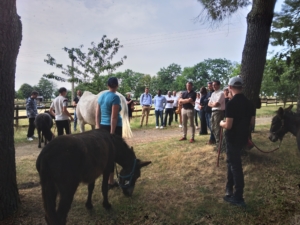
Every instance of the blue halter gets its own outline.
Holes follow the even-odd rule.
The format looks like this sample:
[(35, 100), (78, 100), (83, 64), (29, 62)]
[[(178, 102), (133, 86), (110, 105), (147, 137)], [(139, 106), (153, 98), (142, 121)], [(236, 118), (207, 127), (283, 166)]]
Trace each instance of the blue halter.
[(119, 178), (125, 179), (129, 179), (129, 183), (128, 183), (124, 185), (120, 184), (120, 183), (119, 181), (119, 186), (122, 188), (127, 188), (131, 187), (132, 178), (133, 178), (136, 165), (136, 161), (137, 161), (135, 158), (133, 168), (130, 174), (128, 175), (123, 175), (125, 176), (119, 175)]

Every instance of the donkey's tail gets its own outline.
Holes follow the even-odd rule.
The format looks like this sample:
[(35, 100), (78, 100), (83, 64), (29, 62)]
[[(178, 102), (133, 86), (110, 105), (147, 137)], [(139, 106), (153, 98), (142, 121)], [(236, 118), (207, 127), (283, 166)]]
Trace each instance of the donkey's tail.
[(36, 167), (39, 173), (41, 186), (42, 188), (42, 197), (44, 205), (45, 213), (46, 213), (45, 218), (47, 222), (47, 224), (58, 224), (60, 223), (56, 212), (56, 205), (57, 189), (55, 183), (51, 174), (51, 170), (47, 161), (48, 160), (44, 158), (42, 154), (40, 154), (38, 158), (36, 163)]

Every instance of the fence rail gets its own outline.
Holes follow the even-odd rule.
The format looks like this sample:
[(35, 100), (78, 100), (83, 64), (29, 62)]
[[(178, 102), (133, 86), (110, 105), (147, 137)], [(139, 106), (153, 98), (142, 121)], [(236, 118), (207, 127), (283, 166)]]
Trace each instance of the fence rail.
[[(14, 111), (15, 111), (14, 115), (14, 119), (15, 121), (14, 126), (19, 127), (25, 127), (29, 125), (20, 125), (19, 120), (23, 119), (27, 119), (27, 116), (25, 115), (20, 115), (19, 112), (20, 110), (26, 111), (26, 107), (24, 106), (15, 105)], [(267, 106), (269, 104), (273, 104), (277, 105), (279, 103), (283, 103), (283, 101), (276, 98), (261, 98), (261, 103), (266, 105)], [(49, 103), (50, 106), (50, 102), (44, 102), (44, 105), (42, 106), (38, 106), (38, 109), (39, 111), (49, 109), (48, 103)], [(133, 110), (133, 118), (140, 117), (142, 115), (137, 113), (142, 112), (142, 109), (137, 109)], [(297, 100), (289, 99), (288, 100), (286, 103), (289, 103), (294, 104), (292, 103), (297, 102)], [(66, 108), (74, 110), (73, 109), (75, 108), (72, 106), (69, 106)], [(154, 111), (154, 108), (151, 108), (149, 112)], [(150, 113), (149, 116), (151, 116), (155, 115), (154, 113)], [(75, 114), (71, 111), (70, 114), (73, 115)], [(135, 105), (139, 105), (139, 103), (138, 103)]]

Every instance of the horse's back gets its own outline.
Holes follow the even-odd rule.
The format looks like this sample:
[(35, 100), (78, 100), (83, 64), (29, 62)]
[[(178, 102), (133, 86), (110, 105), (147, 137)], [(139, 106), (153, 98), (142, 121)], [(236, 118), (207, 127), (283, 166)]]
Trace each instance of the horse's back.
[(87, 124), (94, 125), (95, 125), (95, 112), (97, 104), (97, 96), (91, 93), (92, 92), (85, 91), (81, 97), (76, 107), (76, 112), (78, 119), (82, 121)]

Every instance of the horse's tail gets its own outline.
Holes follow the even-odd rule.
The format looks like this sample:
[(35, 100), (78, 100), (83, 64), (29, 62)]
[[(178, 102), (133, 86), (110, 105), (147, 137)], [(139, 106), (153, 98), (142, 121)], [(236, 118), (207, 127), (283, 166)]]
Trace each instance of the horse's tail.
[(122, 118), (123, 127), (122, 128), (122, 136), (124, 137), (131, 138), (133, 136), (132, 133), (130, 126), (130, 123), (128, 113), (128, 109), (127, 102), (124, 96), (117, 92), (117, 93), (119, 96), (121, 101), (121, 105), (122, 109), (120, 113)]
[(36, 164), (36, 168), (39, 173), (40, 178), (40, 182), (42, 189), (42, 196), (46, 215), (45, 218), (47, 222), (47, 224), (59, 224), (59, 221), (57, 217), (56, 210), (56, 205), (57, 189), (54, 182), (53, 177), (51, 174), (51, 170), (47, 161), (48, 160), (44, 158), (43, 152), (43, 150), (39, 156), (38, 156)]

